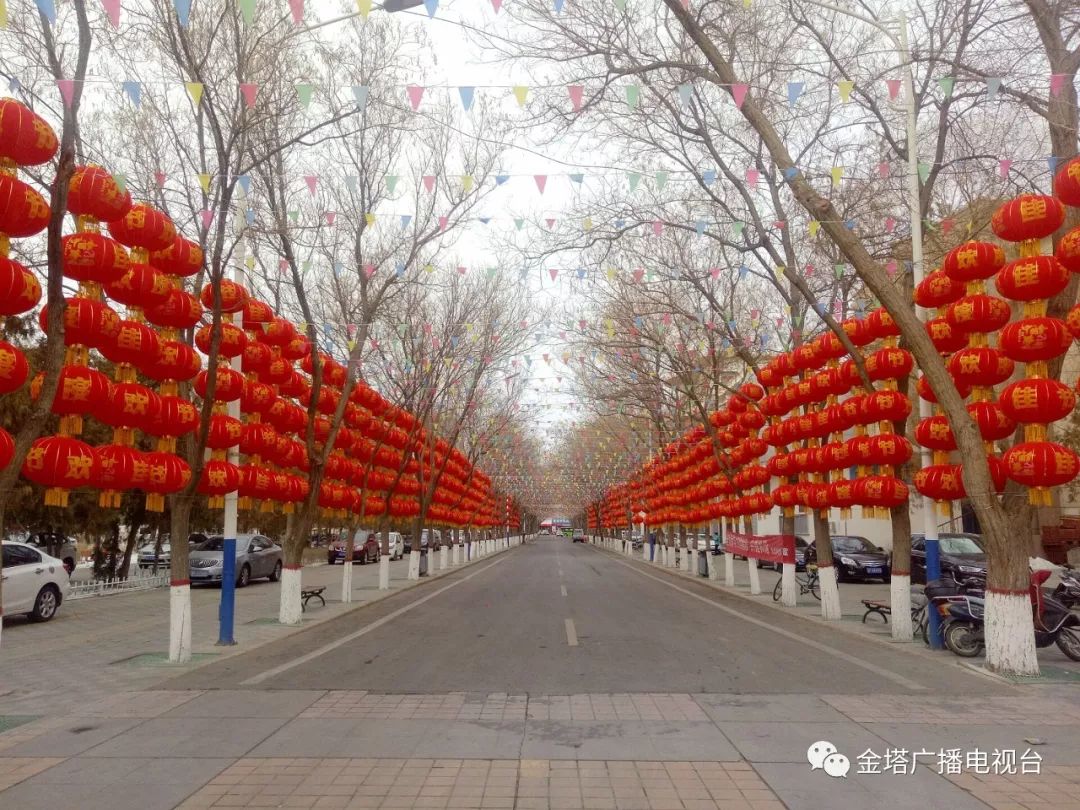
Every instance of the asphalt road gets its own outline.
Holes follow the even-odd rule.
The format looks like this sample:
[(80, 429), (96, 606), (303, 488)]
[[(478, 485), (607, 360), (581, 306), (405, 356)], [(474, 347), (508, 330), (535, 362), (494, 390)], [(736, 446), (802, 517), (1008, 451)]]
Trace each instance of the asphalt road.
[(168, 683), (167, 688), (344, 689), (388, 693), (499, 692), (559, 695), (620, 692), (864, 694), (875, 693), (995, 693), (1005, 688), (959, 668), (951, 659), (933, 660), (794, 617), (659, 570), (641, 566), (561, 538), (539, 538), (528, 545), (257, 650), (203, 668)]

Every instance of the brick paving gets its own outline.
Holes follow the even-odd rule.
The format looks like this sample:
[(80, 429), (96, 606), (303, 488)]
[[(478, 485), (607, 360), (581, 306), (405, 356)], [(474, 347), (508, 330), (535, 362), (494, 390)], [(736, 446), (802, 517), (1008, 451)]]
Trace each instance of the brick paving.
[(230, 807), (342, 808), (518, 808), (522, 810), (573, 809), (680, 810), (719, 808), (727, 810), (781, 810), (784, 806), (749, 763), (681, 762), (420, 759), (241, 759), (180, 805), (181, 810)]
[(52, 757), (16, 757), (0, 759), (0, 792), (15, 785), (64, 761), (64, 758)]
[(1035, 696), (1020, 697), (984, 696), (971, 697), (939, 696), (922, 696), (915, 702), (908, 696), (873, 695), (869, 696), (822, 696), (823, 700), (856, 722), (864, 723), (883, 722), (893, 723), (959, 725), (983, 725), (991, 722), (995, 725), (1044, 725), (1057, 726), (1080, 725), (1080, 705), (1051, 698)]
[(995, 810), (1057, 810), (1080, 806), (1080, 774), (1076, 766), (1043, 766), (1040, 775), (952, 775), (947, 778)]

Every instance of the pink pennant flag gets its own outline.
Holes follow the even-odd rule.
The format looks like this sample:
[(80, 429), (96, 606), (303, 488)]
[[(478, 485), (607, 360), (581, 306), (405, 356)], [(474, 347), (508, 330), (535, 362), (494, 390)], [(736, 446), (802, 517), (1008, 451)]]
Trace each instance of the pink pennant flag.
[(1003, 159), (999, 161), (999, 174), (1002, 179), (1007, 179), (1013, 161), (1010, 159)]
[(422, 179), (424, 187), (429, 193), (433, 192), (436, 178), (432, 175), (424, 175)]
[(717, 327), (715, 320), (710, 320), (706, 325), (707, 329), (711, 331), (715, 331)]
[(583, 331), (586, 329), (587, 325), (587, 321), (583, 319), (579, 320), (579, 328)]
[(287, 259), (281, 258), (279, 261), (279, 273), (284, 274), (287, 270), (289, 266)]
[(773, 223), (774, 227), (780, 230), (783, 230), (787, 224), (785, 220), (775, 220)]
[(298, 25), (302, 22), (304, 11), (304, 0), (289, 0), (290, 8), (294, 22), (294, 24)]
[(760, 174), (757, 169), (747, 169), (745, 175), (746, 182), (752, 189), (757, 187)]
[(519, 322), (519, 327), (523, 330), (527, 329), (528, 327), (528, 321), (524, 319)]
[(70, 79), (57, 79), (56, 84), (61, 95), (65, 107), (70, 107), (72, 103), (74, 91), (74, 80)]
[(897, 225), (895, 218), (891, 217), (886, 217), (885, 224), (885, 228), (887, 233), (892, 233)]
[(240, 91), (247, 107), (250, 108), (254, 106), (256, 102), (256, 98), (258, 90), (258, 85), (251, 83), (244, 83), (240, 85)]
[(553, 281), (555, 280), (557, 276), (559, 271), (555, 268), (551, 268), (550, 270), (549, 268), (549, 273), (552, 280)]
[(463, 266), (459, 266), (457, 269), (458, 274), (463, 276), (467, 273), (467, 268)]
[(447, 229), (449, 220), (448, 216), (440, 216), (438, 222), (439, 220), (439, 225), (440, 231), (444, 231)]
[(565, 340), (566, 336), (566, 331), (564, 330), (560, 330), (559, 334), (560, 338)]
[(742, 83), (737, 83), (732, 85), (732, 97), (738, 108), (741, 108), (745, 100), (748, 90), (748, 84)]
[(890, 279), (895, 278), (898, 270), (898, 266), (895, 259), (891, 259), (886, 266), (886, 271)]
[(1053, 97), (1057, 97), (1061, 92), (1064, 87), (1067, 76), (1064, 74), (1056, 73), (1050, 75), (1050, 95)]
[(166, 181), (166, 177), (165, 173), (160, 171), (154, 172), (154, 177), (155, 181), (159, 188), (163, 187)]
[(547, 177), (546, 175), (534, 175), (534, 179), (541, 196), (544, 192), (546, 187)]
[(663, 223), (659, 220), (654, 220), (652, 223), (652, 231), (655, 236), (661, 236), (663, 229)]
[(201, 218), (204, 228), (209, 229), (214, 217), (213, 211), (209, 209), (204, 209), (201, 213)]
[(307, 175), (303, 178), (312, 196), (316, 196), (317, 184), (317, 176), (311, 175)]
[(497, 15), (501, 9), (503, 0), (491, 0), (494, 10)]
[(638, 268), (633, 271), (633, 278), (636, 283), (640, 283), (644, 277), (645, 273), (644, 269)]
[(580, 111), (583, 101), (583, 86), (579, 85), (570, 85), (568, 89), (569, 96), (572, 103), (573, 109), (575, 112)]
[(336, 218), (336, 212), (325, 212), (325, 220), (327, 225), (332, 227), (334, 225)]
[(556, 222), (556, 218), (546, 218), (545, 221), (549, 230), (551, 230)]
[(948, 235), (951, 231), (955, 225), (955, 221), (951, 218), (947, 218), (942, 220), (941, 225), (943, 234)]
[(412, 107), (414, 111), (418, 109), (424, 94), (425, 90), (424, 86), (410, 85), (407, 88), (407, 93)]
[(805, 277), (813, 277), (815, 269), (813, 264), (807, 263), (805, 271)]
[(721, 272), (721, 268), (715, 267), (710, 269), (710, 274), (713, 280), (717, 280)]
[(118, 28), (119, 24), (121, 9), (121, 0), (103, 0), (103, 5), (110, 22), (114, 28)]
[(751, 309), (750, 314), (752, 320), (756, 320), (760, 318), (760, 309)]
[(365, 275), (369, 280), (373, 276), (376, 271), (376, 266), (368, 264), (364, 266), (364, 271)]
[(895, 101), (898, 97), (901, 85), (901, 81), (898, 79), (888, 79), (886, 82), (888, 89), (890, 99)]
[(379, 350), (379, 343), (376, 339), (372, 338), (369, 341), (370, 348), (374, 350)]
[(665, 313), (662, 318), (663, 325), (670, 325), (672, 322), (672, 317), (670, 313)]
[(878, 164), (878, 173), (880, 178), (884, 179), (889, 177), (890, 173), (890, 167), (888, 162), (882, 162)]

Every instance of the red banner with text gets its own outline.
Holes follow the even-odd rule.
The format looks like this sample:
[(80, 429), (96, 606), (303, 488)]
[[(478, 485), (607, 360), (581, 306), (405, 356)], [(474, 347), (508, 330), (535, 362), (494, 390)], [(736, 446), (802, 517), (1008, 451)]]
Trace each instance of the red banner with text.
[(754, 535), (734, 533), (728, 533), (725, 538), (723, 551), (751, 559), (756, 559), (769, 562), (795, 564), (795, 535)]

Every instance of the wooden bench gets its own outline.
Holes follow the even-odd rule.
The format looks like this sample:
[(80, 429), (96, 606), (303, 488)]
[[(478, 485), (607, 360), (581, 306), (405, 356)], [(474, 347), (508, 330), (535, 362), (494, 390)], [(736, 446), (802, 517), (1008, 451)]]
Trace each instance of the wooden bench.
[(302, 604), (302, 611), (306, 611), (307, 603), (312, 599), (318, 598), (323, 607), (326, 605), (324, 597), (322, 595), (327, 586), (320, 586), (318, 587), (302, 588), (301, 592)]
[(876, 600), (862, 599), (862, 604), (867, 608), (862, 618), (863, 623), (867, 623), (867, 618), (871, 615), (879, 615), (885, 623), (888, 623), (891, 612), (891, 606), (887, 603)]

